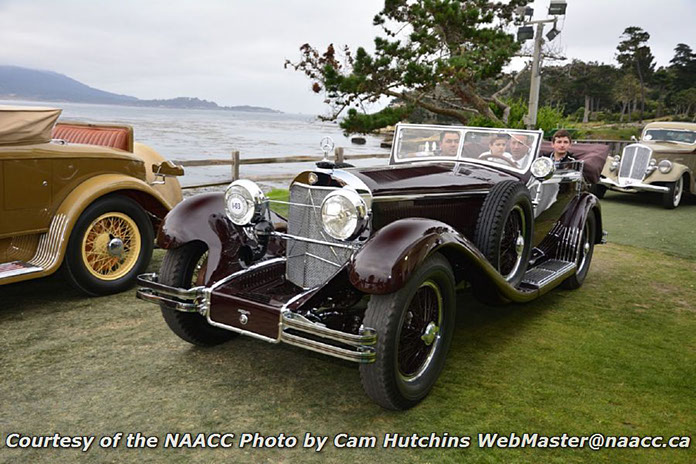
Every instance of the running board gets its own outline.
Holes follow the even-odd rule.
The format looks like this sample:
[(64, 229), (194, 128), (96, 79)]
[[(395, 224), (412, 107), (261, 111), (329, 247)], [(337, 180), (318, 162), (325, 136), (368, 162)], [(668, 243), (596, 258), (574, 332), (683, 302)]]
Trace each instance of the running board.
[(556, 280), (559, 276), (568, 274), (576, 268), (576, 264), (573, 262), (558, 260), (548, 260), (529, 270), (525, 273), (520, 286), (524, 288), (538, 289), (542, 288), (546, 285)]
[(0, 280), (11, 277), (43, 271), (44, 269), (43, 267), (37, 266), (21, 261), (14, 261), (0, 264)]
[(66, 238), (66, 232), (68, 224), (68, 217), (64, 214), (56, 214), (53, 218), (47, 232), (40, 235), (37, 248), (33, 257), (28, 262), (20, 261), (11, 261), (0, 264), (0, 280), (40, 272), (50, 271), (54, 269), (61, 257), (61, 247)]

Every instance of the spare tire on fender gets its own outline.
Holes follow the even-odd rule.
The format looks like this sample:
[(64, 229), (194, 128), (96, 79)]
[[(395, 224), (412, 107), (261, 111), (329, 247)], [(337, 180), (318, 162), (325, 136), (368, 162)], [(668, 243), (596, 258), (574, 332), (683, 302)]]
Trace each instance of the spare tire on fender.
[(521, 281), (527, 268), (532, 249), (533, 226), (534, 218), (530, 193), (525, 185), (518, 181), (502, 181), (493, 186), (484, 201), (478, 216), (475, 233), (474, 243), (488, 260), (512, 286), (517, 286)]

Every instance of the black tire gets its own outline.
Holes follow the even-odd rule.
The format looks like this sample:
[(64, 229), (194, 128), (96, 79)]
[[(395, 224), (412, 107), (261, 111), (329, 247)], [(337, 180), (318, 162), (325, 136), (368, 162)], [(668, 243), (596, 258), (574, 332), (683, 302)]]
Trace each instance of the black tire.
[[(211, 346), (223, 343), (233, 338), (236, 334), (210, 325), (204, 317), (197, 313), (190, 313), (173, 310), (161, 304), (161, 311), (164, 319), (171, 330), (183, 340), (195, 345), (204, 346)], [(191, 288), (196, 277), (197, 267), (207, 251), (202, 244), (190, 243), (178, 248), (168, 250), (163, 259), (160, 270), (159, 281), (164, 284), (175, 287), (184, 288)]]
[(121, 292), (133, 286), (137, 275), (145, 271), (151, 260), (154, 242), (154, 234), (152, 225), (146, 213), (141, 206), (129, 198), (117, 195), (112, 195), (98, 199), (88, 206), (78, 219), (70, 235), (63, 265), (64, 274), (69, 282), (79, 290), (89, 295), (103, 295)]
[(528, 190), (522, 183), (515, 181), (504, 181), (495, 185), (488, 194), (482, 205), (477, 222), (474, 243), (489, 261), (506, 279), (512, 286), (516, 286), (521, 282), (529, 261), (532, 249), (533, 220), (534, 220), (531, 198)]
[[(429, 257), (416, 271), (403, 288), (391, 294), (371, 296), (363, 322), (363, 326), (375, 329), (377, 333), (376, 360), (373, 364), (360, 364), (361, 381), (366, 394), (383, 408), (394, 410), (405, 410), (415, 405), (427, 396), (442, 371), (454, 330), (456, 302), (454, 277), (448, 260), (438, 253)], [(429, 342), (419, 338), (419, 334), (430, 338)]]
[(607, 187), (603, 185), (597, 184), (593, 184), (590, 188), (590, 192), (594, 194), (598, 199), (603, 199), (607, 190)]
[(681, 176), (677, 181), (665, 184), (666, 187), (668, 187), (668, 191), (663, 193), (662, 200), (662, 204), (664, 208), (669, 209), (675, 209), (679, 204), (684, 195), (684, 188), (686, 184), (685, 180), (685, 176)]
[(589, 211), (584, 223), (582, 232), (579, 241), (579, 254), (576, 262), (577, 266), (575, 274), (563, 281), (562, 287), (571, 290), (579, 288), (583, 284), (589, 270), (594, 250), (596, 233), (596, 218), (593, 211)]

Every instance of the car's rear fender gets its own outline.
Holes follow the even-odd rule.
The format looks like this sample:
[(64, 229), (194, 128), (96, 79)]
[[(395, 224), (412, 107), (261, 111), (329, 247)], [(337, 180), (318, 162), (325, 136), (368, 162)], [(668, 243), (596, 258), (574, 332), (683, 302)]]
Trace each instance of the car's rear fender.
[(449, 260), (458, 279), (471, 281), (475, 285), (485, 286), (484, 293), (493, 292), (508, 300), (520, 302), (529, 301), (540, 295), (540, 290), (522, 292), (511, 286), (488, 261), (471, 241), (446, 224), (435, 220), (420, 218), (410, 218), (396, 221), (379, 230), (351, 259), (348, 270), (350, 283), (359, 291), (369, 294), (387, 294), (401, 289), (419, 266), (434, 252), (440, 252)]
[[(197, 194), (181, 202), (166, 216), (158, 233), (157, 242), (158, 246), (165, 249), (173, 249), (191, 243), (198, 242), (207, 248), (208, 252), (205, 281), (207, 285), (243, 268), (239, 258), (240, 249), (246, 242), (239, 228), (228, 219), (225, 213), (223, 192)], [(284, 254), (284, 246), (276, 239), (272, 238), (268, 246), (267, 255), (278, 256)], [(272, 219), (277, 229), (279, 223), (283, 222), (282, 218), (272, 213)]]
[(162, 217), (170, 207), (165, 199), (155, 192), (143, 181), (126, 175), (118, 174), (104, 174), (90, 178), (71, 191), (66, 198), (62, 201), (53, 215), (49, 229), (44, 233), (47, 238), (41, 254), (43, 271), (21, 276), (17, 281), (49, 275), (55, 272), (62, 264), (70, 236), (77, 221), (85, 209), (95, 201), (108, 195), (123, 195), (131, 198), (137, 202), (147, 211), (156, 216)]
[(572, 200), (565, 212), (558, 221), (567, 227), (581, 230), (588, 215), (595, 214), (596, 226), (594, 243), (601, 243), (603, 238), (603, 226), (600, 202), (596, 196), (587, 192), (583, 192)]

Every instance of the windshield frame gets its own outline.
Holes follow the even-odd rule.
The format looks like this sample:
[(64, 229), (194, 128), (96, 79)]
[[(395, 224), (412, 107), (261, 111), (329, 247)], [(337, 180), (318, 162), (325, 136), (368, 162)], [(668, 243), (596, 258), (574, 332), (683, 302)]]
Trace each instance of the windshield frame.
[[(528, 172), (534, 160), (538, 157), (544, 132), (540, 130), (532, 130), (476, 127), (472, 126), (439, 125), (400, 123), (396, 127), (390, 157), (390, 164), (394, 165), (439, 162), (461, 162), (477, 164), (513, 172), (520, 174), (524, 174)], [(502, 163), (463, 156), (462, 149), (465, 143), (466, 135), (470, 132), (484, 132), (493, 135), (503, 133), (507, 135), (522, 135), (535, 137), (530, 152), (527, 156), (528, 160), (524, 166), (518, 168)], [(406, 158), (399, 156), (403, 131), (410, 129), (418, 129), (438, 131), (459, 132), (460, 138), (456, 155), (446, 156), (410, 157)]]

